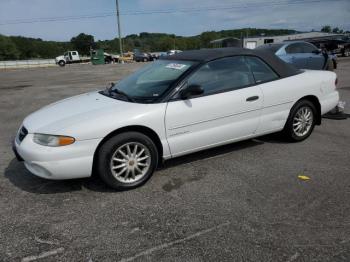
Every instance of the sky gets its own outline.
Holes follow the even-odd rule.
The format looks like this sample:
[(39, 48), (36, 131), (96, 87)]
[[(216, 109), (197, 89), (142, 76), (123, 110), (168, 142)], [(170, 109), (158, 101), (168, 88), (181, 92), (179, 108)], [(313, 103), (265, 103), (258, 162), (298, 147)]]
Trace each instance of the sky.
[[(291, 29), (302, 31), (320, 30), (322, 26), (327, 24), (350, 31), (350, 0), (202, 0), (119, 0), (121, 16), (122, 35), (137, 34), (141, 32), (153, 32), (168, 33), (185, 36), (196, 35), (206, 31), (215, 31), (250, 27), (259, 28), (269, 28), (274, 29), (278, 28)], [(115, 14), (115, 0), (0, 0), (0, 34), (9, 35), (19, 35), (57, 41), (67, 41), (82, 32), (92, 34), (97, 40), (114, 39), (117, 35), (117, 22)], [(39, 20), (44, 22), (34, 22)]]

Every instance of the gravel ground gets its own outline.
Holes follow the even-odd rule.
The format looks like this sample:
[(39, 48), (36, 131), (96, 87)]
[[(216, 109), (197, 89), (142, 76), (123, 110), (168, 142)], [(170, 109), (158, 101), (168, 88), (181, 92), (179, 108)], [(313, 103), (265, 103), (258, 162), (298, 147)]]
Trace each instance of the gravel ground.
[[(0, 71), (0, 257), (1, 261), (215, 261), (350, 261), (350, 120), (334, 120), (324, 119), (322, 125), (317, 127), (311, 137), (304, 142), (291, 144), (274, 135), (237, 143), (201, 152), (169, 161), (159, 169), (148, 183), (140, 188), (125, 192), (115, 192), (106, 187), (99, 179), (93, 178), (65, 181), (51, 181), (38, 178), (26, 171), (23, 164), (15, 160), (11, 150), (10, 141), (26, 115), (54, 101), (77, 94), (103, 88), (108, 82), (119, 79), (140, 67), (142, 63), (133, 64), (97, 66), (85, 65), (74, 65), (63, 68), (43, 68)], [(350, 59), (340, 59), (338, 72), (341, 98), (350, 107)], [(310, 176), (310, 181), (299, 181), (298, 175)]]

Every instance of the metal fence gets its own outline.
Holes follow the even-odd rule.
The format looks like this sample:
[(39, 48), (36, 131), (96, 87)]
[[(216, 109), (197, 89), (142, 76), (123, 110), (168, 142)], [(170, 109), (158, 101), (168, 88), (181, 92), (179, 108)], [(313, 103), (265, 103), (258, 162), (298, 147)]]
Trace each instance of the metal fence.
[(0, 61), (0, 69), (7, 69), (26, 68), (43, 67), (54, 66), (55, 64), (55, 60), (53, 59), (39, 59), (35, 60), (27, 60), (7, 61)]

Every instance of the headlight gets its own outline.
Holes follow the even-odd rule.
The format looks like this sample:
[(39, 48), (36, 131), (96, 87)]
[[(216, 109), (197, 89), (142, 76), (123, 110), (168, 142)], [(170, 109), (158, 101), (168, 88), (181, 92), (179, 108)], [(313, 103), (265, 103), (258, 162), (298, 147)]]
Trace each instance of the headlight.
[(38, 144), (46, 146), (55, 147), (69, 145), (75, 142), (75, 139), (72, 137), (55, 135), (39, 134), (34, 134), (33, 141)]

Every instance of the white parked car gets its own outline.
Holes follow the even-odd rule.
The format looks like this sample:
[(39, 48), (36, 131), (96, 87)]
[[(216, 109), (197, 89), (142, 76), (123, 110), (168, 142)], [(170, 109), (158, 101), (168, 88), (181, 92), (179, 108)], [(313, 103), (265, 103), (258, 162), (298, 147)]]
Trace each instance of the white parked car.
[(108, 185), (117, 189), (130, 189), (145, 183), (151, 176), (160, 161), (217, 146), (281, 131), (292, 141), (302, 141), (310, 135), (316, 125), (321, 124), (321, 116), (337, 106), (339, 97), (336, 87), (336, 74), (328, 71), (301, 71), (285, 63), (270, 52), (244, 49), (226, 48), (182, 52), (174, 55), (165, 57), (144, 67), (108, 89), (75, 96), (47, 106), (27, 117), (20, 128), (14, 142), (14, 149), (18, 158), (24, 161), (26, 168), (37, 176), (50, 179), (67, 179), (89, 177), (94, 169)]
[(167, 53), (167, 55), (173, 55), (183, 52), (180, 50), (169, 50)]

